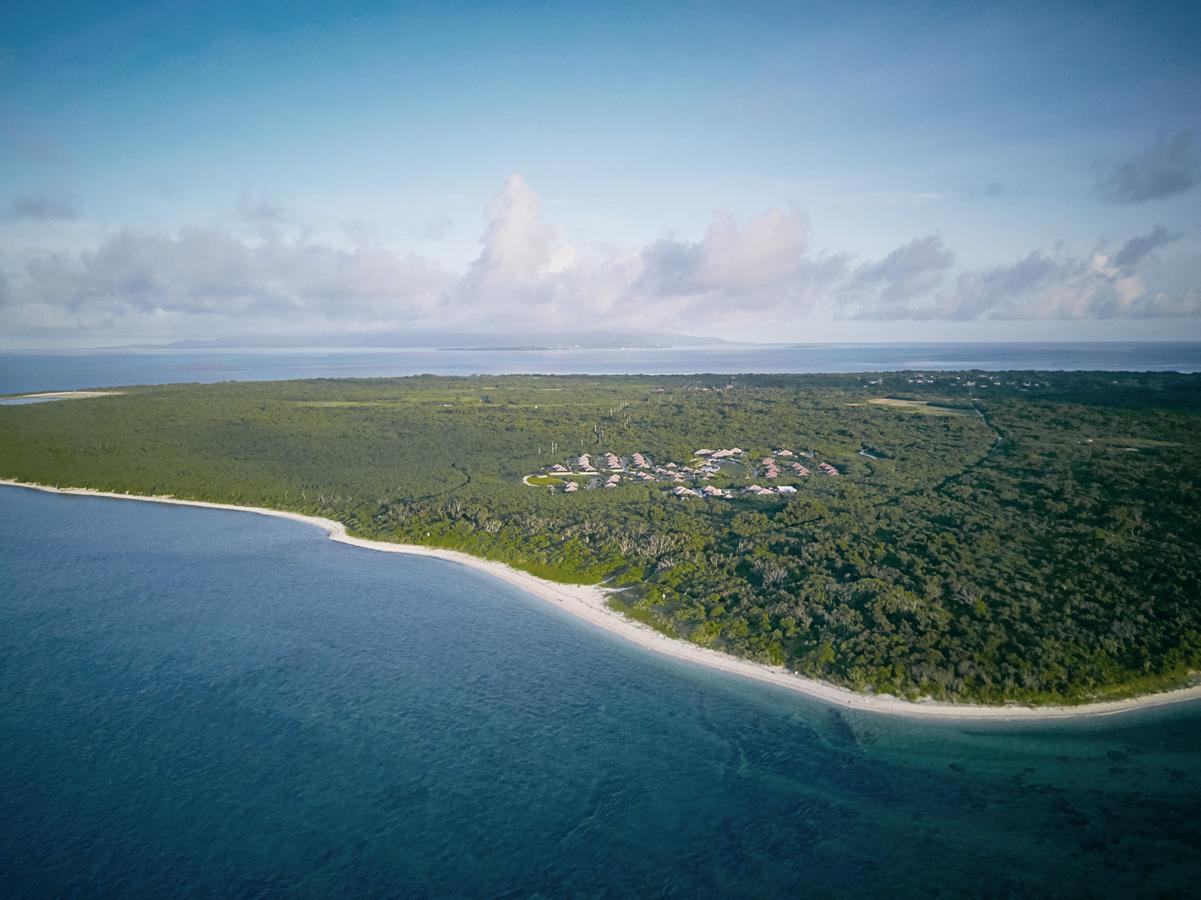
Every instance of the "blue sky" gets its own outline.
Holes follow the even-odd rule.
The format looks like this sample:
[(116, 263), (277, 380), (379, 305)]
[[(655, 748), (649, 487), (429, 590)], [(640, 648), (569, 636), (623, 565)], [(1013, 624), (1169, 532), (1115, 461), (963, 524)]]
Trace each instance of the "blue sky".
[(238, 334), (428, 329), (646, 328), (767, 340), (1201, 339), (1201, 15), (1192, 4), (630, 4), (268, 4), (210, 2), (110, 6), (43, 3), (8, 12), (0, 41), (0, 345), (74, 345)]

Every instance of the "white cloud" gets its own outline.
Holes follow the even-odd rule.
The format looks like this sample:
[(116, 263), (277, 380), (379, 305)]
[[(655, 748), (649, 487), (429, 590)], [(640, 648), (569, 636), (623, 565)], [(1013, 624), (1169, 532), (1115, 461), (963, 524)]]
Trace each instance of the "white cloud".
[(855, 261), (849, 255), (816, 248), (805, 217), (797, 210), (772, 210), (745, 219), (717, 210), (698, 239), (664, 238), (627, 250), (572, 245), (544, 216), (538, 194), (517, 174), (489, 202), (478, 255), (457, 274), (382, 242), (370, 229), (353, 229), (339, 238), (316, 238), (288, 221), (250, 238), (212, 228), (185, 228), (173, 233), (120, 232), (91, 250), (75, 254), (27, 252), (23, 262), (0, 273), (0, 329), (15, 333), (163, 334), (175, 338), (256, 332), (361, 331), (396, 328), (529, 330), (544, 329), (660, 329), (699, 333), (758, 333), (765, 338), (814, 314), (827, 320), (929, 321), (1177, 317), (1201, 315), (1201, 294), (1192, 286), (1170, 290), (1154, 283), (1156, 251), (1181, 237), (1161, 226), (1118, 245), (1098, 244), (1089, 254), (1036, 250), (1005, 264), (956, 272), (955, 254), (939, 234), (909, 240), (877, 260)]
[(810, 311), (845, 273), (846, 259), (839, 255), (816, 254), (811, 250), (808, 225), (799, 211), (770, 210), (742, 222), (723, 210), (715, 212), (703, 237), (695, 242), (667, 239), (656, 241), (641, 251), (640, 260), (641, 271), (630, 290), (640, 304), (668, 300), (677, 313), (702, 314), (784, 308), (794, 315)]
[(442, 310), (444, 322), (480, 324), (481, 319), (516, 326), (556, 325), (564, 318), (585, 313), (603, 284), (588, 286), (575, 250), (563, 242), (560, 232), (542, 218), (540, 198), (520, 175), (512, 175), (488, 204), (480, 253), (448, 292)]
[(502, 190), (491, 199), (487, 209), (488, 225), (483, 240), (483, 249), (465, 277), (485, 287), (527, 283), (570, 266), (574, 252), (560, 245), (558, 231), (542, 219), (540, 198), (520, 175), (514, 174), (507, 179)]
[(34, 256), (15, 277), (7, 302), (9, 317), (56, 321), (61, 328), (83, 328), (126, 322), (136, 331), (139, 319), (165, 314), (202, 317), (230, 323), (249, 320), (289, 327), (297, 322), (409, 321), (432, 314), (446, 277), (424, 261), (366, 243), (341, 247), (294, 238), (248, 242), (211, 228), (186, 228), (174, 235), (121, 232), (92, 251), (72, 256), (61, 254)]
[(945, 319), (1079, 320), (1086, 319), (1181, 317), (1201, 315), (1201, 294), (1155, 290), (1146, 283), (1144, 274), (1136, 268), (1154, 249), (1178, 238), (1159, 226), (1150, 233), (1130, 239), (1115, 251), (1102, 244), (1087, 254), (1034, 251), (1010, 264), (961, 272), (953, 288), (939, 295), (932, 305), (910, 309), (912, 318)]

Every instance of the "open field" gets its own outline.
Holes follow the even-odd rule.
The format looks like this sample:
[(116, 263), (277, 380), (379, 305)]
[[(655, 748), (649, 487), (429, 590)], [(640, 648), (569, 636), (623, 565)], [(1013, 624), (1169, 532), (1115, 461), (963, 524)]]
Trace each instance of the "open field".
[(970, 410), (957, 409), (939, 405), (926, 401), (922, 401), (893, 398), (874, 398), (867, 401), (869, 403), (905, 412), (926, 415), (944, 416), (961, 415), (971, 415)]

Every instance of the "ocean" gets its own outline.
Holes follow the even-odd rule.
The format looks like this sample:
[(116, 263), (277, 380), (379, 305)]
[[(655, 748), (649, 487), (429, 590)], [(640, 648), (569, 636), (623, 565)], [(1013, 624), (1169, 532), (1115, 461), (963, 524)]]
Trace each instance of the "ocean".
[(859, 372), (909, 370), (1104, 370), (1201, 372), (1201, 342), (1170, 343), (833, 344), (729, 346), (702, 348), (510, 351), (414, 349), (346, 350), (188, 350), (13, 352), (0, 353), (0, 394), (164, 383), (395, 376), (422, 374), (615, 374)]
[(304, 524), (239, 513), (40, 493), (0, 486), (0, 892), (4, 896), (748, 896), (1194, 896), (1201, 874), (1201, 704), (1187, 704), (1099, 719), (1032, 723), (914, 721), (835, 709), (812, 699), (642, 651), (498, 580), (444, 561), (374, 552), (331, 542)]

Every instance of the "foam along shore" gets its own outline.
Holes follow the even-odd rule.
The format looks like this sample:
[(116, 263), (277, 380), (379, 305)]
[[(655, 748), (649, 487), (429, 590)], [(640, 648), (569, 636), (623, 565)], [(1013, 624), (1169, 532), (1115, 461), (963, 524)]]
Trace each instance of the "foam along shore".
[(654, 652), (798, 692), (840, 707), (901, 716), (963, 720), (1059, 719), (1103, 716), (1201, 699), (1201, 684), (1144, 696), (1072, 706), (988, 706), (927, 701), (913, 702), (891, 696), (863, 694), (790, 672), (783, 668), (757, 663), (666, 636), (645, 625), (627, 618), (605, 606), (607, 591), (597, 586), (566, 585), (544, 579), (503, 564), (454, 550), (358, 538), (348, 534), (344, 525), (331, 519), (266, 508), (179, 499), (168, 496), (146, 496), (78, 488), (62, 488), (0, 478), (0, 485), (64, 494), (179, 505), (258, 514), (305, 523), (325, 530), (331, 540), (365, 549), (438, 558), (482, 571), (554, 604), (576, 616)]

